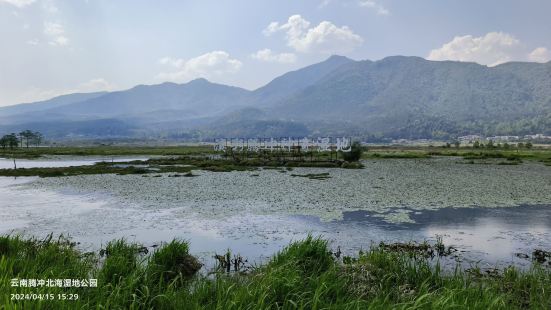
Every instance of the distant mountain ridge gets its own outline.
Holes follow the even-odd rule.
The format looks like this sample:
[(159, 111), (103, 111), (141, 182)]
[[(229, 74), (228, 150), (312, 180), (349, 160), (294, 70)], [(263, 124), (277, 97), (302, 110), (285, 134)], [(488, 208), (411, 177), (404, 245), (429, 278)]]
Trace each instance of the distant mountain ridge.
[(31, 112), (41, 111), (79, 102), (94, 98), (107, 94), (107, 92), (95, 92), (93, 93), (77, 93), (58, 96), (51, 99), (37, 102), (19, 104), (0, 108), (0, 115), (5, 116)]
[(341, 56), (333, 55), (323, 62), (308, 66), (304, 68), (286, 73), (281, 76), (276, 78), (267, 84), (253, 91), (252, 96), (252, 101), (259, 101), (261, 105), (265, 106), (279, 102), (287, 97), (316, 83), (325, 76), (339, 67), (345, 64), (353, 63), (354, 60)]
[(459, 135), (474, 134), (497, 135), (542, 133), (551, 134), (551, 61), (545, 64), (512, 62), (493, 67), (488, 67), (472, 63), (448, 61), (436, 62), (417, 57), (393, 56), (377, 61), (356, 61), (340, 56), (332, 56), (326, 61), (284, 74), (264, 86), (252, 91), (198, 79), (185, 84), (166, 83), (147, 86), (143, 85), (117, 92), (67, 95), (36, 103), (0, 108), (0, 132), (40, 126), (48, 137), (58, 138), (73, 136), (100, 138), (107, 134), (100, 130), (90, 130), (89, 126), (110, 126), (109, 136), (134, 137), (185, 137), (195, 139), (207, 139), (232, 136), (253, 137), (320, 135), (350, 135), (361, 138), (431, 138), (450, 139)]

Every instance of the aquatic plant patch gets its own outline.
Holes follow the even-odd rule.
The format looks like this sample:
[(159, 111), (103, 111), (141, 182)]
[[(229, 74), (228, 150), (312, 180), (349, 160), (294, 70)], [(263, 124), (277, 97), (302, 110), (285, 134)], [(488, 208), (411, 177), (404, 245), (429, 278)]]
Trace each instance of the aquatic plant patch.
[(122, 204), (136, 204), (151, 210), (176, 208), (182, 212), (208, 218), (224, 218), (235, 214), (312, 215), (325, 220), (341, 219), (343, 212), (361, 210), (371, 211), (391, 222), (410, 222), (410, 212), (451, 207), (498, 207), (551, 204), (551, 174), (538, 162), (526, 162), (520, 165), (457, 165), (463, 159), (448, 157), (419, 159), (372, 160), (363, 162), (365, 169), (331, 169), (329, 182), (313, 182), (303, 177), (294, 177), (290, 175), (323, 175), (328, 169), (297, 167), (290, 173), (281, 173), (277, 170), (263, 169), (252, 171), (235, 171), (223, 173), (202, 171), (199, 177), (169, 178), (167, 173), (153, 175), (162, 177), (142, 177), (138, 175), (80, 175), (68, 177), (39, 179), (23, 186), (56, 190), (66, 188), (83, 193), (106, 192)]

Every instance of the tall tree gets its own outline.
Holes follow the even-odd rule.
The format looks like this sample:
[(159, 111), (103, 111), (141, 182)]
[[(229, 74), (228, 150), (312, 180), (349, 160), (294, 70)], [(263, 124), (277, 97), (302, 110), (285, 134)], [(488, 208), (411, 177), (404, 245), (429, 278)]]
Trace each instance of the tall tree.
[(19, 140), (16, 134), (15, 133), (11, 133), (11, 134), (3, 136), (1, 139), (2, 142), (1, 143), (2, 147), (5, 148), (9, 147), (11, 149), (17, 148), (19, 144)]
[(24, 139), (25, 133), (26, 132), (22, 131), (18, 133), (18, 138), (19, 136), (18, 140), (20, 144), (20, 147), (23, 148)]
[(5, 150), (8, 146), (9, 145), (7, 135), (5, 135), (1, 138), (0, 139), (0, 147)]
[(36, 147), (40, 146), (43, 140), (43, 136), (40, 132), (36, 131), (38, 132), (34, 132), (33, 137), (33, 141)]
[[(29, 147), (30, 142), (34, 139), (35, 135), (36, 134), (32, 131), (30, 130), (26, 130), (21, 133), (23, 137), (25, 140), (25, 144), (28, 149)], [(22, 142), (23, 144), (23, 141)]]

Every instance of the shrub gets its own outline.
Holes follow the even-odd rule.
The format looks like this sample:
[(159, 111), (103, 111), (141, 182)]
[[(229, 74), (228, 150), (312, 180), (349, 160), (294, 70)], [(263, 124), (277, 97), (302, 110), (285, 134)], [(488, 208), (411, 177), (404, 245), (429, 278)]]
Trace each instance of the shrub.
[(148, 265), (148, 272), (151, 280), (156, 281), (161, 278), (166, 284), (180, 277), (183, 279), (188, 279), (195, 275), (202, 265), (195, 257), (189, 254), (189, 246), (185, 241), (173, 240), (171, 242), (165, 245), (153, 253)]
[(360, 142), (356, 142), (358, 141), (352, 143), (350, 152), (340, 152), (343, 159), (350, 162), (357, 161), (361, 158), (362, 154), (362, 148)]

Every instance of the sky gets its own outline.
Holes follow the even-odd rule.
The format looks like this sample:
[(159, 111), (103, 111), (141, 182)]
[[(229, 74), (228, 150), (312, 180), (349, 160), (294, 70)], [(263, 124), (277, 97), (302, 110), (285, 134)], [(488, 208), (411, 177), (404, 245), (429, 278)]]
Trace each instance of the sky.
[(546, 62), (551, 60), (551, 0), (262, 0), (179, 0), (0, 0), (0, 106), (43, 100), (66, 93), (122, 90), (141, 84), (159, 84), (167, 81), (182, 83), (201, 77), (211, 81), (255, 90), (283, 73), (325, 60), (332, 54), (342, 55), (358, 60), (376, 60), (395, 55), (419, 56), (432, 60), (469, 61), (491, 66), (510, 61)]

